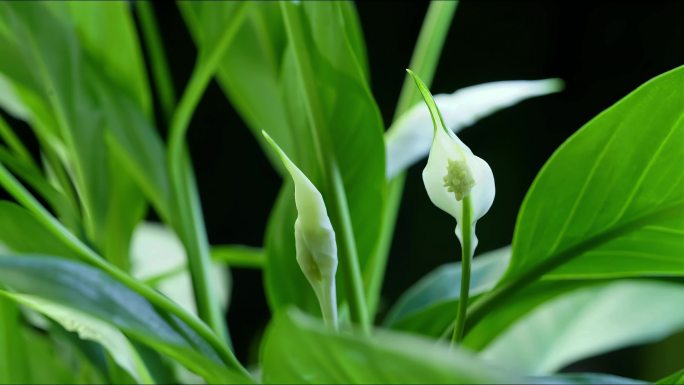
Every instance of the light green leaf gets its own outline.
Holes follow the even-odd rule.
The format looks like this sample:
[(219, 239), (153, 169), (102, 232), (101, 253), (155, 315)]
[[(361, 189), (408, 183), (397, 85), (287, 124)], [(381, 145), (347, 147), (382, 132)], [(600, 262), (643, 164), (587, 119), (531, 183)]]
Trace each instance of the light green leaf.
[(348, 332), (337, 334), (332, 332), (319, 323), (297, 311), (291, 310), (277, 313), (266, 334), (262, 350), (263, 379), (265, 383), (346, 383), (350, 384), (385, 383), (486, 383), (515, 382), (514, 377), (487, 366), (473, 357), (459, 350), (451, 350), (446, 346), (408, 335), (377, 330), (370, 337)]
[(231, 370), (224, 366), (214, 350), (186, 325), (176, 318), (168, 314), (162, 314), (143, 298), (100, 270), (81, 263), (48, 256), (28, 255), (0, 256), (0, 283), (20, 294), (42, 299), (85, 314), (115, 326), (128, 336), (176, 360), (209, 381), (220, 382), (252, 382), (241, 374)]
[(644, 275), (684, 275), (684, 173), (679, 166), (684, 160), (682, 149), (684, 141), (684, 66), (654, 78), (589, 122), (558, 149), (540, 172), (523, 203), (514, 238), (511, 264), (503, 283), (534, 270), (539, 276), (561, 266), (550, 275), (555, 278), (586, 277), (593, 278)]
[(526, 196), (519, 215), (513, 241), (513, 252), (509, 268), (499, 285), (491, 293), (474, 304), (470, 313), (473, 318), (479, 319), (506, 297), (541, 277), (558, 279), (577, 278), (611, 278), (631, 276), (684, 276), (684, 174), (679, 165), (684, 163), (684, 88), (684, 67), (680, 67), (651, 80), (589, 122), (560, 147), (542, 169)]
[(495, 363), (509, 366), (533, 375), (552, 373), (578, 360), (628, 346), (657, 341), (684, 328), (684, 310), (680, 311), (671, 304), (684, 302), (684, 286), (677, 283), (641, 281), (620, 281), (577, 290), (550, 301), (529, 313), (504, 332), (481, 353), (481, 357)]
[(66, 330), (76, 332), (80, 338), (97, 342), (107, 349), (118, 365), (125, 370), (137, 381), (141, 383), (154, 383), (136, 350), (121, 331), (106, 322), (79, 311), (65, 307), (53, 302), (48, 301), (29, 295), (6, 293), (4, 294), (18, 303), (27, 306), (45, 315), (61, 324)]
[[(415, 332), (427, 335), (438, 335), (448, 327), (455, 319), (458, 301), (460, 293), (461, 269), (460, 263), (448, 263), (434, 270), (419, 280), (400, 297), (388, 314), (384, 322), (386, 326), (401, 330)], [(477, 255), (473, 260), (470, 285), (470, 295), (475, 296), (484, 293), (493, 288), (505, 271), (510, 257), (510, 246)], [(432, 333), (422, 330), (424, 327), (434, 331)]]
[[(509, 107), (526, 99), (560, 91), (564, 83), (559, 79), (546, 79), (534, 81), (504, 81), (485, 83), (460, 89), (451, 94), (439, 94), (434, 96), (435, 103), (442, 114), (446, 127), (455, 133), (475, 123), (479, 120), (500, 110)], [(432, 124), (428, 110), (421, 101), (399, 117), (385, 133), (385, 142), (387, 158), (387, 178), (391, 179), (427, 155), (431, 146), (433, 135)]]
[(82, 46), (97, 63), (97, 67), (108, 77), (116, 80), (118, 85), (126, 90), (126, 94), (140, 107), (149, 120), (152, 116), (152, 100), (144, 64), (143, 57), (130, 7), (130, 3), (126, 1), (110, 1), (108, 2), (70, 2), (64, 3), (75, 26)]

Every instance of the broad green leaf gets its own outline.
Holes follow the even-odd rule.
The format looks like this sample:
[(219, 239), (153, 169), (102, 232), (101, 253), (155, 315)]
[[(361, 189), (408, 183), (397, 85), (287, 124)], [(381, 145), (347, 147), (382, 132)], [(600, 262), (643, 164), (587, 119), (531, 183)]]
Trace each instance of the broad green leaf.
[[(312, 38), (309, 50), (316, 62), (316, 78), (325, 99), (320, 101), (335, 148), (325, 150), (337, 153), (355, 228), (358, 252), (361, 258), (368, 258), (372, 253), (383, 206), (384, 184), (380, 172), (384, 157), (382, 153), (382, 121), (367, 86), (367, 65), (357, 18), (352, 3), (302, 3), (303, 27)], [(250, 128), (277, 170), (284, 171), (279, 160), (263, 139), (260, 133), (263, 129), (274, 139), (312, 181), (320, 187), (321, 177), (313, 140), (300, 87), (294, 53), (287, 41), (279, 4), (274, 2), (250, 3), (249, 13), (223, 59), (218, 72), (219, 83)], [(292, 196), (285, 197), (289, 190), (285, 186), (270, 217), (265, 245), (268, 256), (266, 280), (271, 307), (293, 303), (317, 313), (316, 301), (307, 283), (289, 279), (301, 274), (294, 258), (294, 242), (290, 242), (296, 213)], [(202, 17), (202, 8), (212, 6), (205, 2), (182, 2), (181, 10), (200, 50), (207, 49), (201, 35), (204, 25), (213, 23), (217, 15)], [(354, 153), (368, 154), (372, 159), (359, 159)], [(214, 13), (221, 14), (220, 6), (214, 5)], [(229, 16), (225, 11), (222, 20), (226, 21)]]
[[(546, 281), (542, 280), (522, 289), (518, 294), (498, 303), (495, 311), (491, 312), (477, 322), (466, 335), (463, 342), (464, 347), (476, 351), (481, 351), (493, 341), (496, 337), (505, 332), (524, 316), (546, 303), (556, 298), (579, 288), (585, 287), (600, 283), (600, 281), (591, 282), (581, 281)], [(437, 336), (446, 334), (450, 329), (446, 328), (441, 330)], [(478, 298), (484, 298), (488, 294), (484, 294)]]
[[(302, 122), (306, 129), (304, 137), (313, 138), (317, 136), (315, 151), (305, 147), (297, 153), (307, 152), (312, 159), (304, 162), (300, 159), (296, 160), (301, 169), (323, 193), (325, 200), (332, 199), (332, 186), (337, 183), (329, 170), (319, 163), (318, 155), (324, 157), (329, 165), (333, 158), (341, 175), (341, 183), (345, 193), (361, 271), (365, 270), (376, 248), (385, 200), (383, 125), (378, 109), (366, 83), (360, 68), (342, 68), (343, 63), (351, 63), (352, 59), (330, 64), (330, 58), (340, 55), (354, 56), (342, 28), (341, 19), (338, 8), (319, 14), (326, 16), (314, 19), (309, 16), (309, 8), (333, 6), (327, 3), (304, 3), (298, 4), (281, 3), (292, 10), (290, 22), (296, 40), (290, 41), (285, 56), (287, 66), (288, 54), (292, 56), (292, 72), (284, 74), (295, 86), (283, 88), (285, 99), (292, 104), (302, 101), (305, 105), (293, 105), (289, 110), (289, 115), (293, 122)], [(281, 305), (307, 303), (305, 292), (289, 298), (276, 291), (271, 291), (268, 295), (276, 297), (274, 301)], [(269, 260), (280, 259), (290, 260), (294, 250), (276, 248), (268, 243)], [(314, 33), (324, 27), (341, 30), (325, 44), (313, 39)], [(332, 205), (333, 201), (327, 201), (333, 219), (341, 214)], [(277, 277), (280, 281), (273, 286), (290, 285), (285, 276)], [(293, 222), (282, 224), (282, 231), (292, 227)], [(339, 240), (343, 238), (343, 229), (336, 228)], [(345, 281), (340, 281), (340, 293), (344, 293)], [(328, 185), (329, 189), (320, 188), (322, 184)], [(317, 167), (321, 167), (321, 174), (316, 173)]]
[(97, 66), (104, 74), (118, 83), (142, 110), (149, 120), (152, 116), (152, 102), (143, 57), (130, 7), (130, 2), (120, 0), (105, 2), (70, 2), (64, 3), (76, 29), (83, 47), (97, 62)]
[(81, 263), (48, 256), (34, 255), (22, 255), (18, 256), (0, 256), (0, 283), (18, 294), (32, 296), (88, 315), (118, 328), (128, 336), (176, 360), (209, 381), (220, 382), (250, 382), (250, 380), (224, 366), (214, 350), (188, 327), (176, 318), (166, 314), (162, 314), (143, 298), (100, 270)]
[[(217, 72), (217, 81), (269, 157), (273, 166), (278, 170), (283, 171), (282, 164), (266, 143), (260, 131), (266, 130), (296, 162), (301, 163), (294, 151), (295, 141), (281, 95), (281, 63), (286, 43), (279, 6), (276, 2), (255, 2), (250, 4), (249, 12), (228, 49), (229, 53), (222, 59)], [(211, 22), (202, 16), (208, 14), (201, 9), (205, 7), (213, 7), (214, 18), (218, 14), (226, 21), (230, 16), (226, 8), (206, 2), (179, 2), (180, 9), (199, 49), (203, 50), (211, 48), (201, 36), (204, 26)], [(239, 55), (230, 53), (239, 51)]]
[[(389, 327), (401, 330), (416, 332), (421, 334), (434, 335), (435, 333), (423, 332), (422, 328), (427, 327), (435, 331), (437, 335), (447, 328), (456, 316), (457, 305), (460, 293), (461, 269), (460, 263), (448, 263), (434, 270), (422, 278), (404, 293), (397, 301), (386, 317), (384, 324)], [(473, 259), (470, 286), (470, 296), (476, 296), (490, 290), (499, 280), (506, 268), (510, 257), (510, 247), (505, 247), (479, 255)]]
[(28, 383), (30, 376), (29, 367), (29, 356), (23, 340), (22, 342), (22, 328), (20, 312), (18, 305), (0, 295), (0, 383), (4, 384), (13, 383)]
[[(15, 54), (9, 62), (14, 64), (3, 63), (0, 68), (12, 85), (15, 94), (30, 113), (29, 120), (42, 145), (49, 146), (63, 164), (72, 180), (80, 201), (86, 238), (103, 252), (104, 256), (123, 268), (127, 267), (127, 246), (135, 224), (144, 215), (145, 201), (130, 175), (120, 168), (120, 159), (113, 156), (107, 142), (107, 121), (99, 105), (94, 78), (107, 76), (109, 66), (102, 60), (114, 60), (123, 53), (107, 56), (104, 51), (93, 48), (102, 36), (97, 36), (96, 27), (75, 28), (66, 4), (28, 3), (4, 3), (0, 9), (0, 15), (11, 28), (13, 41), (7, 43), (14, 45)], [(73, 18), (80, 21), (84, 15), (94, 13), (98, 5), (86, 5), (89, 9)], [(121, 38), (131, 44), (130, 30), (122, 26)], [(30, 70), (25, 73), (11, 70), (18, 65)], [(125, 98), (136, 100), (136, 96), (123, 93)], [(125, 65), (120, 62), (111, 66)], [(117, 12), (126, 12), (124, 7)]]
[(43, 384), (104, 384), (103, 372), (99, 372), (94, 366), (90, 364), (87, 357), (60, 338), (29, 327), (24, 327), (21, 331), (22, 341), (26, 346), (30, 346), (31, 358), (26, 361), (30, 369), (30, 379), (24, 383)]
[[(138, 225), (133, 235), (130, 253), (132, 260), (132, 276), (151, 284), (188, 311), (197, 314), (197, 308), (193, 294), (192, 282), (187, 265), (187, 256), (181, 242), (176, 235), (164, 225), (150, 222), (144, 222)], [(226, 269), (222, 264), (214, 263), (212, 273), (217, 291), (217, 298), (221, 303), (222, 308), (227, 309), (229, 294), (229, 277)]]
[(370, 337), (348, 332), (334, 333), (315, 320), (297, 311), (291, 310), (277, 313), (266, 333), (261, 355), (264, 383), (346, 383), (350, 384), (371, 383), (484, 383), (515, 382), (514, 377), (486, 365), (464, 352), (412, 336), (380, 330), (375, 331)]
[(684, 369), (682, 369), (656, 382), (656, 384), (669, 385), (677, 385), (684, 384)]
[(80, 338), (97, 342), (107, 349), (117, 364), (127, 371), (135, 380), (141, 383), (153, 383), (151, 377), (134, 347), (121, 331), (106, 322), (73, 309), (68, 308), (55, 303), (28, 295), (21, 295), (6, 293), (5, 295), (17, 302), (27, 306), (47, 316), (62, 325), (66, 330), (76, 332)]
[(58, 239), (37, 220), (33, 213), (22, 207), (14, 203), (6, 201), (0, 201), (0, 244), (4, 244), (7, 249), (15, 252), (28, 253), (42, 253), (74, 258), (75, 259), (79, 257), (73, 250), (64, 245), (62, 241)]
[(501, 284), (524, 280), (533, 280), (545, 274), (548, 278), (599, 278), (629, 276), (678, 276), (684, 273), (684, 174), (680, 166), (684, 161), (684, 81), (684, 67), (680, 67), (651, 80), (589, 122), (560, 147), (542, 169), (526, 196), (518, 220), (514, 237), (511, 264)]
[(657, 341), (684, 328), (684, 311), (671, 305), (684, 301), (684, 286), (677, 283), (646, 281), (620, 281), (581, 289), (555, 299), (532, 311), (503, 333), (481, 353), (481, 357), (495, 363), (508, 366), (533, 375), (550, 374), (578, 360), (628, 346)]

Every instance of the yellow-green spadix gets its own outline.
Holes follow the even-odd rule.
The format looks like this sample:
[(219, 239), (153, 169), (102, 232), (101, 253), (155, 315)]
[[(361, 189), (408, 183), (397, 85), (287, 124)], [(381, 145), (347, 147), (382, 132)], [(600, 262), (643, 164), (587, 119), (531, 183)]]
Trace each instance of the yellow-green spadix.
[(335, 234), (331, 223), (321, 194), (307, 177), (289, 158), (284, 152), (266, 132), (262, 131), (263, 135), (279, 156), (294, 182), (295, 190), (295, 202), (298, 214), (294, 227), (296, 258), (300, 268), (311, 285), (318, 299), (325, 322), (335, 328), (337, 327), (337, 309), (335, 279), (338, 261)]
[(469, 218), (470, 226), (471, 258), (477, 244), (477, 239), (475, 235), (475, 224), (491, 207), (495, 194), (494, 178), (490, 167), (484, 160), (476, 156), (445, 124), (431, 94), (423, 83), (412, 71), (407, 70), (416, 83), (429, 109), (433, 124), (433, 130), (434, 134), (427, 164), (422, 173), (423, 181), (429, 197), (435, 205), (455, 218), (457, 222), (456, 234), (463, 245), (464, 208), (470, 208), (470, 214), (465, 217)]

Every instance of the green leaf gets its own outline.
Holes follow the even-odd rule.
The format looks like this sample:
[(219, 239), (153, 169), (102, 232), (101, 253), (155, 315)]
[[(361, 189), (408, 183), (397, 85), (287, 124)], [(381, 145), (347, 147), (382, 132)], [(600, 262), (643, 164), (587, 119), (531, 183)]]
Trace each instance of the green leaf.
[[(268, 145), (261, 134), (262, 129), (268, 132), (281, 146), (287, 153), (292, 155), (295, 162), (300, 163), (293, 151), (295, 144), (287, 114), (281, 95), (281, 63), (286, 43), (279, 6), (276, 2), (255, 2), (250, 5), (250, 11), (228, 48), (228, 52), (240, 52), (240, 55), (226, 54), (220, 62), (217, 74), (218, 83), (226, 94), (270, 159), (275, 169), (283, 172), (282, 164)], [(195, 2), (179, 2), (181, 12), (200, 50), (206, 50), (211, 48), (201, 35), (204, 26), (210, 23), (204, 16), (221, 15), (223, 20), (228, 20), (230, 10), (218, 4), (212, 6), (210, 2)], [(201, 10), (205, 7), (213, 7), (211, 14)]]
[(540, 172), (529, 192), (522, 207), (514, 239), (512, 261), (504, 280), (509, 280), (543, 264), (547, 266), (544, 273), (559, 265), (564, 264), (550, 276), (557, 278), (582, 277), (592, 278), (642, 275), (684, 275), (684, 241), (684, 215), (684, 174), (678, 165), (684, 160), (681, 148), (684, 143), (684, 67), (679, 67), (648, 82), (588, 123), (560, 147)]
[[(355, 286), (351, 279), (353, 268), (346, 264), (352, 264), (356, 254), (361, 272), (365, 270), (376, 248), (385, 202), (383, 123), (378, 109), (363, 76), (363, 72), (356, 62), (342, 23), (338, 8), (332, 3), (281, 4), (288, 10), (288, 29), (294, 35), (287, 49), (293, 57), (292, 72), (286, 75), (296, 86), (284, 88), (286, 100), (296, 101), (303, 100), (305, 105), (289, 110), (294, 122), (303, 122), (308, 128), (304, 137), (313, 138), (315, 152), (305, 147), (296, 153), (306, 152), (315, 156), (306, 163), (293, 154), (293, 159), (315, 184), (325, 184), (324, 195), (339, 242), (341, 281), (341, 292), (351, 292), (343, 289)], [(295, 250), (272, 250), (267, 243), (270, 258), (289, 258)], [(269, 292), (281, 305), (304, 302), (299, 298), (285, 298), (277, 292)], [(314, 36), (323, 28), (327, 28), (325, 43)], [(321, 167), (321, 176), (317, 178), (317, 167)], [(283, 228), (291, 227), (294, 223), (287, 223)], [(314, 19), (312, 13), (322, 17)], [(283, 280), (279, 285), (289, 284)], [(366, 154), (362, 158), (356, 154)]]
[[(0, 71), (6, 74), (22, 104), (30, 113), (24, 118), (29, 119), (41, 143), (57, 155), (73, 180), (61, 182), (62, 188), (73, 183), (80, 200), (86, 239), (118, 266), (126, 268), (128, 243), (135, 223), (141, 219), (145, 206), (144, 198), (128, 173), (120, 167), (120, 159), (115, 159), (107, 146), (107, 122), (98, 102), (94, 79), (98, 76), (107, 77), (111, 70), (130, 63), (117, 61), (121, 55), (133, 63), (139, 54), (130, 35), (132, 31), (122, 19), (128, 17), (124, 8), (119, 8), (112, 16), (121, 21), (121, 49), (126, 45), (128, 52), (108, 53), (97, 45), (111, 37), (99, 35), (98, 26), (84, 26), (77, 28), (73, 23), (96, 13), (98, 5), (86, 5), (82, 10), (75, 4), (68, 9), (66, 3), (3, 4), (0, 15), (11, 28), (14, 48), (13, 64), (0, 66)], [(13, 71), (15, 66), (23, 66), (29, 69), (28, 73)], [(136, 96), (123, 93), (122, 97), (136, 100)]]
[(446, 346), (412, 336), (380, 330), (375, 331), (371, 337), (353, 333), (336, 334), (327, 329), (320, 323), (297, 311), (291, 310), (277, 313), (266, 334), (262, 349), (263, 379), (265, 383), (346, 383), (351, 384), (372, 383), (495, 383), (507, 381), (514, 382), (512, 377), (485, 365), (473, 357), (459, 350), (451, 350)]
[(656, 382), (656, 384), (669, 385), (675, 385), (684, 384), (684, 369), (682, 369)]
[[(505, 332), (521, 318), (549, 301), (576, 289), (600, 283), (600, 281), (587, 282), (583, 281), (545, 281), (541, 280), (522, 289), (517, 295), (507, 298), (501, 302), (497, 303), (496, 311), (492, 312), (475, 324), (466, 336), (463, 342), (463, 346), (476, 351), (480, 351), (490, 344), (496, 337)], [(442, 329), (439, 335), (447, 333), (449, 329)], [(483, 298), (488, 294), (484, 294), (478, 298)]]
[(67, 8), (84, 50), (97, 61), (97, 66), (104, 74), (118, 83), (142, 110), (148, 119), (152, 118), (152, 102), (142, 53), (138, 39), (134, 21), (130, 9), (130, 4), (124, 1), (114, 1), (112, 2), (69, 2), (64, 4)]
[(0, 244), (3, 244), (12, 251), (24, 253), (42, 253), (62, 256), (77, 259), (79, 256), (52, 233), (28, 210), (14, 203), (6, 201), (0, 201)]
[(221, 382), (251, 382), (244, 376), (225, 367), (212, 348), (178, 319), (168, 314), (162, 314), (143, 298), (100, 270), (80, 263), (47, 256), (20, 255), (22, 256), (0, 256), (0, 282), (19, 294), (41, 299), (84, 314), (117, 327), (129, 337), (141, 342), (176, 360), (210, 381)]
[(78, 333), (80, 338), (97, 342), (107, 349), (118, 365), (129, 373), (139, 383), (154, 383), (150, 375), (134, 347), (122, 332), (106, 322), (73, 309), (68, 308), (55, 303), (28, 295), (21, 295), (6, 293), (5, 295), (18, 303), (25, 305), (45, 315), (61, 324), (66, 330)]
[(481, 353), (481, 357), (495, 363), (508, 366), (533, 375), (552, 373), (578, 360), (632, 345), (658, 341), (684, 328), (684, 311), (671, 305), (684, 301), (684, 286), (677, 283), (646, 281), (620, 281), (576, 290), (546, 303), (526, 315), (497, 338)]
[[(450, 263), (441, 266), (422, 278), (404, 293), (397, 301), (386, 317), (384, 324), (391, 328), (423, 334), (437, 336), (449, 326), (455, 318), (460, 291), (461, 271), (460, 263)], [(470, 295), (475, 296), (484, 293), (493, 288), (505, 271), (510, 257), (510, 247), (506, 246), (474, 257), (470, 285)], [(433, 332), (427, 332), (427, 327)]]
[(518, 219), (514, 236), (511, 263), (503, 279), (489, 296), (473, 306), (471, 313), (474, 319), (479, 319), (502, 299), (541, 277), (558, 279), (577, 278), (610, 278), (634, 276), (682, 276), (684, 272), (684, 176), (679, 165), (684, 163), (684, 88), (684, 66), (652, 79), (589, 122), (560, 147), (542, 169), (525, 198)]
[(0, 383), (4, 384), (15, 383), (27, 383), (30, 377), (27, 350), (22, 340), (22, 329), (20, 313), (18, 305), (5, 298), (0, 295)]

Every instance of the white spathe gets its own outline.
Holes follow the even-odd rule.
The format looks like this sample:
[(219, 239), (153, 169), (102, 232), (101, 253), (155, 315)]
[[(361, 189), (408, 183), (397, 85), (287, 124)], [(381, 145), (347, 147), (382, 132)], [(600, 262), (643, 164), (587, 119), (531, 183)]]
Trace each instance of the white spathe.
[(443, 118), (430, 92), (425, 85), (412, 71), (408, 70), (409, 74), (413, 77), (427, 105), (433, 128), (433, 137), (427, 164), (422, 173), (423, 180), (427, 193), (433, 204), (454, 217), (457, 223), (455, 232), (462, 245), (464, 238), (463, 234), (464, 220), (464, 201), (469, 200), (471, 209), (470, 218), (470, 255), (465, 257), (472, 257), (477, 244), (477, 239), (475, 233), (475, 224), (492, 206), (495, 194), (495, 185), (492, 170), (484, 160), (478, 157), (450, 130), (446, 126)]
[(333, 326), (337, 328), (337, 308), (335, 278), (338, 263), (335, 233), (329, 218), (322, 195), (306, 176), (289, 158), (265, 131), (261, 132), (279, 156), (292, 178), (295, 186), (295, 203), (298, 215), (294, 227), (295, 233), (296, 259), (302, 271), (311, 285), (318, 299), (324, 319)]
[[(500, 81), (481, 84), (460, 89), (451, 94), (439, 94), (434, 96), (434, 101), (442, 114), (446, 127), (456, 133), (483, 118), (500, 110), (532, 97), (540, 96), (560, 91), (563, 87), (563, 82), (560, 78), (528, 81), (523, 80), (511, 81)], [(385, 135), (386, 157), (386, 175), (389, 180), (415, 163), (428, 154), (432, 141), (433, 133), (431, 127), (430, 112), (420, 101), (405, 113), (390, 127)]]

